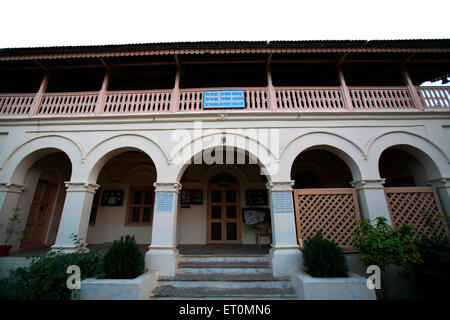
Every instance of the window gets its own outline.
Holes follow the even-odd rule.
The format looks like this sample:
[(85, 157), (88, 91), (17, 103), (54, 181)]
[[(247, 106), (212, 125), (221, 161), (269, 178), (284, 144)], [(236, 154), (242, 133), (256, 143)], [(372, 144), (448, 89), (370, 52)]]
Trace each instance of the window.
[(126, 225), (152, 225), (153, 215), (154, 188), (152, 187), (132, 187), (130, 190), (128, 202)]
[(99, 203), (101, 191), (99, 188), (95, 193), (94, 196), (92, 205), (91, 210), (89, 224), (90, 226), (94, 226), (96, 221), (96, 219)]

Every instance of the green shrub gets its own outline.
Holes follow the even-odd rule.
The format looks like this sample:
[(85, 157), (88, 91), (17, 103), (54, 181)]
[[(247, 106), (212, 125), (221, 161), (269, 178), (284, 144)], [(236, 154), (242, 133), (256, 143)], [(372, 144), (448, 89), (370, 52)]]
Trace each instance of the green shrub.
[(144, 256), (135, 242), (135, 237), (127, 235), (113, 242), (111, 247), (105, 255), (103, 259), (103, 265), (104, 277), (112, 279), (131, 279), (136, 277), (143, 273), (145, 266)]
[(387, 265), (392, 264), (408, 269), (422, 262), (418, 249), (413, 237), (414, 233), (414, 228), (406, 224), (396, 229), (389, 225), (385, 217), (376, 217), (374, 227), (369, 219), (363, 219), (360, 223), (359, 229), (353, 234), (354, 242), (353, 247), (359, 251), (360, 259), (366, 266), (376, 265), (384, 272)]
[(335, 242), (324, 239), (320, 232), (317, 235), (305, 241), (304, 248), (302, 249), (303, 257), (303, 263), (304, 267), (309, 274), (314, 277), (348, 277), (348, 267), (347, 262), (342, 250)]
[(64, 253), (60, 251), (54, 252), (49, 252), (46, 256), (38, 257), (33, 257), (29, 267), (19, 268), (11, 272), (8, 278), (0, 280), (0, 300), (71, 300), (72, 291), (67, 288), (67, 280), (70, 275), (66, 273), (68, 266), (73, 265), (79, 266), (81, 271), (81, 280), (100, 275), (101, 271), (101, 255), (100, 257), (95, 250), (90, 252), (86, 252)]
[(425, 293), (428, 298), (449, 298), (448, 288), (450, 287), (450, 238), (447, 236), (437, 236), (433, 234), (431, 237), (424, 236), (417, 242), (418, 250), (424, 263), (422, 263), (416, 266), (414, 274), (417, 281), (418, 287), (421, 291)]

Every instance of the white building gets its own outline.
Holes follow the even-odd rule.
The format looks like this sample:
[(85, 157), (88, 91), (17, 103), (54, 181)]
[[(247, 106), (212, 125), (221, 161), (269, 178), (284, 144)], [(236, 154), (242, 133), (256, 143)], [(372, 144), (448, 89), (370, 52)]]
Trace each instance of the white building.
[[(395, 41), (218, 42), (9, 49), (0, 49), (0, 224), (4, 227), (13, 208), (19, 208), (22, 221), (31, 231), (31, 237), (21, 244), (16, 236), (12, 252), (38, 247), (73, 249), (72, 233), (92, 245), (110, 242), (126, 234), (135, 235), (138, 244), (149, 245), (146, 262), (164, 275), (175, 275), (179, 245), (255, 244), (255, 229), (244, 222), (243, 208), (264, 208), (272, 230), (270, 259), (273, 275), (285, 275), (300, 267), (302, 241), (319, 229), (345, 249), (351, 251), (351, 235), (361, 218), (387, 217), (395, 226), (407, 221), (427, 233), (423, 215), (428, 212), (450, 212), (450, 88), (445, 86), (421, 87), (422, 82), (447, 78), (450, 72), (450, 40), (408, 40)], [(180, 201), (193, 190), (191, 201)]]

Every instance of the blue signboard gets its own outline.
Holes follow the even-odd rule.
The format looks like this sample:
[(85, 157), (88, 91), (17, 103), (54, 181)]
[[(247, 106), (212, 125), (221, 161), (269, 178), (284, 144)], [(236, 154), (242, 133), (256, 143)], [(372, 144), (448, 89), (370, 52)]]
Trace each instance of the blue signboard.
[(213, 91), (203, 91), (203, 108), (206, 109), (229, 108), (245, 108), (245, 99), (244, 90), (217, 90)]

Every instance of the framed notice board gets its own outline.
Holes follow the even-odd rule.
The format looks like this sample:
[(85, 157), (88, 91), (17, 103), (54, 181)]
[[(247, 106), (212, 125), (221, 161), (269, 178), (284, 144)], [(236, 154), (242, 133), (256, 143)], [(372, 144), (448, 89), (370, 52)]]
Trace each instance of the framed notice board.
[(202, 190), (181, 190), (181, 192), (180, 201), (182, 205), (198, 205), (202, 204)]
[(247, 190), (246, 191), (246, 205), (251, 206), (263, 205), (267, 205), (268, 204), (267, 191), (266, 189), (249, 189)]
[(123, 202), (123, 198), (124, 192), (123, 190), (104, 190), (102, 193), (101, 201), (101, 205), (104, 206), (121, 206)]

